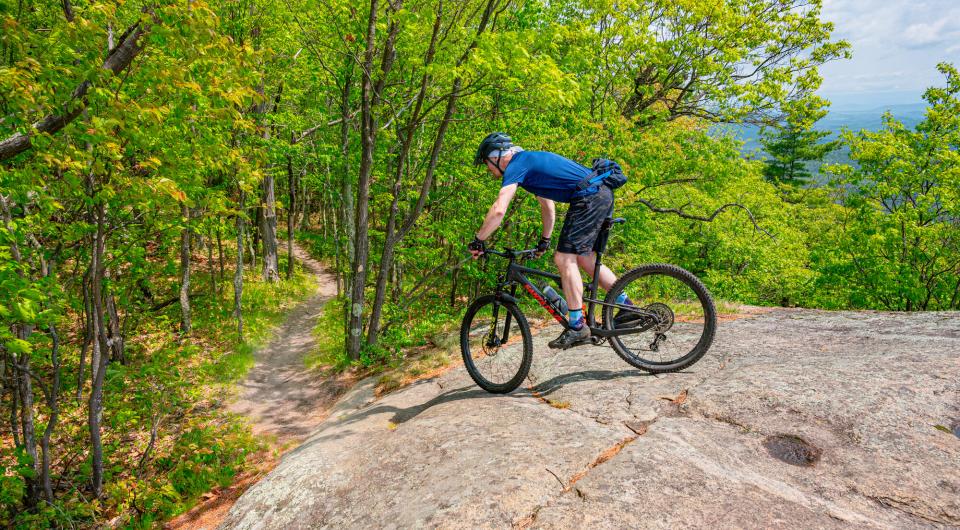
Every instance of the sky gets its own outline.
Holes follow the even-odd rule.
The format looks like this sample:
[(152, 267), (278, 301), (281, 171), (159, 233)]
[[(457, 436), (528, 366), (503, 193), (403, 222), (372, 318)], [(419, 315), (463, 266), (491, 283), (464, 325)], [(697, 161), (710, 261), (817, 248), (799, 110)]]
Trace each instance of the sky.
[(851, 44), (853, 56), (852, 60), (841, 60), (826, 64), (819, 69), (824, 81), (818, 93), (833, 102), (832, 109), (864, 109), (886, 105), (920, 103), (923, 91), (930, 86), (944, 86), (944, 78), (936, 69), (937, 63), (947, 61), (960, 68), (960, 0), (825, 0), (821, 19), (835, 23), (834, 38), (847, 40)]

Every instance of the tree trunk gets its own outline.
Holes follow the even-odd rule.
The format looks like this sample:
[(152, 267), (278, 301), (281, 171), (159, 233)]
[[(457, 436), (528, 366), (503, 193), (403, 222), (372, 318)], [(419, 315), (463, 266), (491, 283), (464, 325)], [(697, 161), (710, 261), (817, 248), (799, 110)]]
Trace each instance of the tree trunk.
[(450, 295), (450, 307), (452, 308), (456, 306), (456, 295), (458, 284), (459, 273), (460, 269), (458, 268), (453, 271), (451, 286)]
[[(115, 298), (112, 292), (105, 290), (106, 307), (108, 322), (108, 343), (110, 346), (110, 356), (111, 360), (125, 365), (125, 343), (116, 306)], [(109, 278), (109, 271), (107, 271), (104, 277)]]
[(263, 223), (263, 210), (262, 205), (258, 203), (255, 209), (255, 221), (251, 226), (251, 248), (250, 246), (252, 270), (256, 271), (257, 254), (257, 250), (261, 245), (261, 239)]
[(52, 505), (54, 501), (50, 472), (51, 453), (50, 448), (50, 439), (58, 421), (59, 409), (60, 373), (61, 369), (59, 355), (59, 336), (54, 325), (50, 325), (49, 330), (52, 342), (51, 358), (53, 377), (50, 393), (47, 397), (47, 403), (50, 413), (41, 443), (42, 455), (41, 477), (46, 500)]
[[(39, 482), (40, 472), (35, 433), (34, 412), (34, 396), (30, 370), (31, 356), (30, 352), (24, 352), (19, 357), (14, 353), (12, 357), (13, 373), (18, 373), (18, 384), (11, 389), (14, 393), (19, 392), (20, 410), (20, 423), (22, 438), (22, 448), (31, 459), (32, 476), (24, 476), (25, 491), (25, 503), (28, 508), (34, 508), (39, 500), (40, 486)], [(3, 225), (7, 233), (14, 234), (13, 227), (13, 220), (7, 198), (0, 194), (0, 211), (2, 215)], [(15, 237), (9, 243), (10, 258), (17, 264), (16, 273), (22, 280), (27, 279), (22, 271), (23, 259)], [(33, 325), (20, 323), (12, 326), (13, 333), (16, 338), (26, 341), (32, 333)], [(11, 425), (16, 432), (15, 418)]]
[(242, 302), (243, 278), (244, 254), (244, 220), (243, 216), (245, 197), (245, 193), (241, 190), (239, 194), (239, 199), (238, 212), (236, 218), (237, 246), (236, 267), (234, 275), (234, 315), (237, 320), (238, 342), (243, 342), (243, 325)]
[(356, 215), (356, 228), (355, 249), (352, 266), (352, 281), (348, 327), (347, 346), (348, 355), (353, 360), (359, 360), (362, 340), (364, 293), (366, 283), (369, 246), (368, 235), (368, 209), (370, 178), (372, 172), (376, 135), (376, 125), (373, 113), (373, 102), (374, 96), (372, 73), (379, 0), (371, 0), (366, 39), (366, 48), (364, 62), (361, 101), (361, 162), (358, 183), (358, 195)]
[(219, 281), (221, 282), (224, 280), (225, 274), (224, 255), (222, 242), (221, 229), (219, 223), (216, 230), (217, 244), (218, 250), (219, 272)]
[(287, 154), (288, 192), (289, 196), (287, 208), (287, 243), (288, 265), (286, 272), (286, 277), (288, 280), (292, 278), (295, 262), (295, 258), (293, 250), (294, 242), (294, 219), (296, 203), (296, 184), (292, 166), (292, 156)]
[[(448, 96), (445, 112), (433, 142), (430, 158), (417, 202), (406, 217), (402, 227), (394, 234), (397, 212), (397, 200), (399, 196), (404, 156), (412, 139), (413, 129), (417, 124), (416, 110), (408, 127), (408, 135), (401, 150), (401, 161), (398, 166), (397, 177), (395, 181), (394, 194), (380, 266), (374, 303), (372, 308), (368, 336), (368, 344), (375, 345), (378, 337), (388, 275), (393, 263), (395, 247), (414, 226), (425, 206), (427, 198), (432, 187), (434, 175), (447, 130), (455, 112), (462, 81), (458, 76), (454, 81), (452, 89)], [(496, 4), (495, 0), (489, 0), (477, 30), (476, 36), (458, 61), (458, 65), (462, 64), (476, 45), (477, 37), (485, 31)], [(434, 45), (439, 31), (440, 20), (439, 13), (434, 25), (433, 34), (426, 58), (428, 63), (432, 58)], [(424, 73), (417, 105), (419, 109), (428, 79)]]
[(88, 347), (94, 343), (95, 339), (93, 329), (92, 312), (93, 314), (92, 301), (90, 294), (90, 269), (85, 272), (82, 283), (84, 310), (84, 332), (78, 368), (76, 398), (78, 405), (82, 397), (82, 393), (84, 385), (84, 371)]
[[(39, 500), (41, 487), (40, 483), (41, 467), (38, 455), (35, 433), (34, 412), (34, 397), (31, 377), (27, 374), (30, 373), (31, 358), (30, 354), (24, 354), (19, 358), (20, 386), (20, 407), (22, 434), (22, 445), (25, 452), (31, 459), (31, 467), (34, 474), (30, 477), (23, 477), (26, 488), (25, 503), (27, 507), (32, 508), (36, 506)], [(31, 333), (26, 325), (16, 325), (18, 338), (26, 340)]]
[[(257, 245), (257, 234), (258, 230), (255, 225), (251, 225), (250, 234), (247, 234), (248, 230), (245, 229), (244, 234), (244, 239), (248, 253), (250, 257), (250, 269), (251, 273), (255, 272), (257, 269), (256, 265), (257, 261), (256, 249)], [(259, 224), (259, 214), (256, 218)]]
[(9, 367), (9, 388), (11, 396), (10, 402), (9, 421), (10, 432), (12, 433), (13, 443), (15, 447), (21, 445), (17, 420), (19, 416), (19, 404), (20, 384), (19, 380), (20, 376), (16, 364), (16, 360), (10, 355), (4, 363)]
[(394, 230), (397, 212), (397, 199), (400, 189), (400, 178), (396, 182), (394, 192), (394, 199), (390, 214), (378, 276), (375, 299), (371, 314), (368, 336), (368, 344), (375, 345), (377, 341), (389, 270), (392, 266), (395, 248), (398, 243), (414, 226), (425, 205), (432, 183), (446, 131), (455, 111), (461, 83), (459, 78), (454, 81), (453, 89), (449, 97), (444, 117), (441, 123), (434, 141), (429, 164), (422, 184), (418, 201), (405, 220), (404, 224), (398, 232), (394, 234)]
[(267, 171), (263, 180), (264, 196), (264, 205), (261, 230), (263, 261), (263, 277), (265, 281), (272, 282), (276, 281), (279, 277), (278, 254), (276, 230), (277, 225), (274, 177), (271, 172)]
[(92, 473), (91, 486), (95, 499), (102, 495), (103, 479), (103, 455), (100, 428), (102, 413), (104, 374), (109, 357), (104, 324), (103, 291), (104, 266), (103, 261), (106, 229), (105, 208), (101, 201), (96, 207), (97, 230), (92, 251), (91, 266), (91, 294), (93, 310), (94, 338), (94, 352), (93, 359), (95, 364), (92, 368), (92, 386), (88, 408), (88, 424), (91, 441), (90, 451), (92, 463)]
[(182, 205), (182, 215), (185, 224), (181, 232), (180, 258), (181, 274), (181, 283), (179, 297), (182, 317), (181, 324), (181, 337), (188, 337), (191, 331), (191, 310), (189, 297), (191, 256), (190, 254), (191, 234), (190, 220), (191, 215), (189, 206), (184, 202)]
[[(343, 206), (341, 211), (342, 215), (341, 224), (345, 231), (345, 262), (352, 262), (355, 252), (356, 235), (355, 218), (354, 191), (352, 185), (352, 173), (349, 148), (350, 144), (349, 128), (350, 124), (350, 97), (352, 82), (353, 58), (346, 58), (347, 65), (343, 88), (341, 95), (341, 121), (340, 125), (341, 155), (343, 166), (341, 194)], [(350, 291), (352, 270), (345, 270), (343, 276), (344, 292)]]
[[(32, 125), (27, 133), (18, 132), (0, 141), (0, 161), (4, 161), (32, 147), (32, 136), (39, 133), (54, 134), (65, 127), (82, 113), (86, 107), (86, 96), (93, 84), (90, 80), (85, 80), (78, 85), (71, 94), (71, 99), (61, 107), (60, 114), (52, 113)], [(125, 70), (143, 49), (146, 41), (143, 37), (148, 33), (155, 20), (152, 16), (147, 16), (128, 27), (120, 37), (120, 42), (109, 50), (100, 68), (113, 72), (115, 76)]]
[(208, 228), (207, 232), (208, 246), (207, 244), (208, 264), (208, 268), (211, 291), (211, 302), (217, 302), (217, 294), (218, 290), (217, 285), (217, 277), (215, 269), (215, 264), (213, 258), (213, 239), (212, 228)]

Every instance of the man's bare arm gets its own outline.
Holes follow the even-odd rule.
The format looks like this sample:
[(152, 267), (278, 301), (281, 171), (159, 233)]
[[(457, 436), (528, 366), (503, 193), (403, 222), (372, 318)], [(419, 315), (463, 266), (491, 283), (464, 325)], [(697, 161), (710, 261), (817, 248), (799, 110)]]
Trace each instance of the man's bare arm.
[(476, 234), (476, 237), (481, 240), (486, 240), (500, 225), (509, 205), (517, 190), (519, 184), (512, 184), (501, 188), (498, 197), (488, 211), (483, 224)]
[(540, 197), (537, 198), (540, 203), (543, 226), (542, 237), (548, 239), (551, 237), (555, 222), (555, 204), (552, 200)]

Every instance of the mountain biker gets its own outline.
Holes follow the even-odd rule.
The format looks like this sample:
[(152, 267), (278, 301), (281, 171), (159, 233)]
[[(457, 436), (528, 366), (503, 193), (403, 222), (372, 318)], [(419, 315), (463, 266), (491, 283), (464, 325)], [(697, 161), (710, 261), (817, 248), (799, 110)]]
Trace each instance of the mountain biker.
[[(601, 183), (582, 189), (577, 185), (591, 175), (591, 170), (562, 156), (547, 151), (526, 151), (512, 143), (511, 137), (497, 131), (484, 138), (475, 155), (474, 165), (485, 165), (491, 175), (501, 180), (501, 187), (498, 197), (488, 211), (481, 227), (468, 247), (475, 259), (482, 255), (486, 249), (485, 242), (500, 224), (519, 186), (535, 195), (540, 204), (543, 225), (542, 236), (537, 245), (538, 257), (549, 249), (555, 221), (555, 202), (569, 203), (554, 258), (561, 277), (562, 288), (569, 308), (568, 318), (569, 326), (559, 337), (549, 343), (550, 348), (565, 349), (585, 342), (591, 335), (583, 314), (583, 283), (579, 268), (593, 277), (596, 260), (594, 245), (604, 220), (612, 214), (614, 199), (612, 189)], [(601, 265), (598, 283), (608, 291), (617, 279), (610, 269)], [(624, 293), (617, 300), (618, 304), (633, 304)], [(632, 313), (615, 317), (618, 324), (622, 317), (630, 321)]]

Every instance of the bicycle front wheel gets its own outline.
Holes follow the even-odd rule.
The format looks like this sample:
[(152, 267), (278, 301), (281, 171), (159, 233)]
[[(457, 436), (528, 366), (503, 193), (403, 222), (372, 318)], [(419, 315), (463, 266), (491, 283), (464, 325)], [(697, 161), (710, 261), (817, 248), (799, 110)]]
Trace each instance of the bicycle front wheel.
[(610, 343), (619, 356), (634, 367), (653, 373), (664, 373), (682, 370), (697, 362), (706, 352), (712, 343), (716, 328), (716, 312), (715, 305), (707, 289), (697, 277), (682, 268), (667, 264), (651, 264), (635, 268), (619, 278), (608, 293), (604, 302), (612, 305), (624, 292), (631, 303), (604, 306), (603, 321), (605, 329), (631, 329), (634, 333), (610, 337)]
[(515, 304), (497, 300), (495, 295), (488, 295), (479, 298), (470, 305), (463, 319), (460, 332), (461, 351), (466, 369), (478, 386), (491, 393), (507, 393), (517, 388), (527, 375), (532, 361), (532, 337), (527, 320)]

